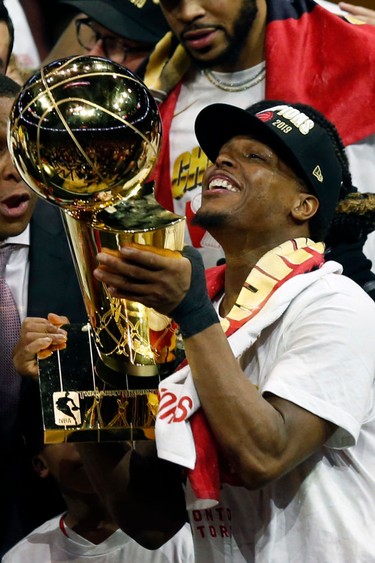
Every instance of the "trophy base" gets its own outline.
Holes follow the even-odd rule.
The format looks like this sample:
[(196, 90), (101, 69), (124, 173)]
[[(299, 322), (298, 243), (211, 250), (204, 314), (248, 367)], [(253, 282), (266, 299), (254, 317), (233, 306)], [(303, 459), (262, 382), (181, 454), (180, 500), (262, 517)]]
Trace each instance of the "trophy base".
[(44, 429), (44, 440), (46, 444), (70, 442), (98, 442), (142, 440), (155, 438), (154, 427), (158, 404), (158, 386), (161, 380), (172, 372), (172, 366), (164, 366), (158, 376), (140, 377), (119, 373), (105, 365), (98, 356), (89, 325), (73, 325), (64, 326), (68, 333), (66, 349), (55, 352), (48, 358), (39, 361), (40, 389)]
[(124, 377), (128, 376), (145, 377), (159, 376), (159, 371), (158, 366), (155, 364), (144, 365), (128, 364), (124, 362), (120, 363), (117, 359), (114, 360), (107, 356), (103, 355), (100, 357), (103, 368), (100, 368), (103, 375), (103, 379), (107, 381), (111, 384), (112, 380), (116, 382), (115, 385), (120, 384), (120, 381), (124, 381)]

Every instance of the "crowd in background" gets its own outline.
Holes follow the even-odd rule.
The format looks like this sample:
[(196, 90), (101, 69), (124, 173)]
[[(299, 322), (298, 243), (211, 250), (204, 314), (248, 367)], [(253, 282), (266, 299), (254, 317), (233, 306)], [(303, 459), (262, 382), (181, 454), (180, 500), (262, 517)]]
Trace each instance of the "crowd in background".
[[(56, 1), (52, 2), (45, 0), (3, 0), (13, 22), (16, 32), (13, 52), (16, 58), (16, 65), (23, 78), (41, 64), (62, 56), (86, 52), (79, 44), (76, 39), (72, 22), (79, 13), (79, 9), (72, 3)], [(345, 15), (350, 14), (366, 23), (375, 24), (375, 10), (355, 4), (340, 2), (335, 3), (325, 0), (317, 0), (320, 4), (338, 15)]]

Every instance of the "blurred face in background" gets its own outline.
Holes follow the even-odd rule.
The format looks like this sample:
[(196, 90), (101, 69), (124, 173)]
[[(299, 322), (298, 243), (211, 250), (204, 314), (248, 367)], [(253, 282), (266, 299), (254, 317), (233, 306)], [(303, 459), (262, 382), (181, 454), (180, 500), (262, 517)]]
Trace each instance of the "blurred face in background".
[(112, 32), (89, 17), (82, 15), (75, 20), (77, 39), (79, 43), (89, 55), (105, 57), (125, 66), (134, 72), (153, 49), (153, 44), (143, 43), (122, 37)]
[(73, 443), (63, 443), (61, 444), (50, 444), (45, 446), (40, 454), (37, 455), (33, 463), (37, 471), (41, 477), (46, 477), (50, 475), (57, 481), (63, 494), (79, 493), (86, 494), (93, 494), (92, 485), (86, 473), (76, 445)]
[(213, 67), (219, 65), (233, 65), (240, 61), (244, 51), (247, 57), (251, 49), (251, 33), (258, 15), (260, 0), (233, 0), (229, 1), (217, 0), (197, 0), (193, 2), (186, 0), (160, 0), (160, 4), (166, 20), (176, 36), (197, 64), (202, 67)]
[(12, 236), (16, 236), (23, 232), (29, 223), (34, 209), (37, 197), (35, 193), (23, 182), (13, 163), (8, 149), (7, 140), (7, 123), (13, 102), (13, 98), (4, 97), (0, 97), (0, 241)]

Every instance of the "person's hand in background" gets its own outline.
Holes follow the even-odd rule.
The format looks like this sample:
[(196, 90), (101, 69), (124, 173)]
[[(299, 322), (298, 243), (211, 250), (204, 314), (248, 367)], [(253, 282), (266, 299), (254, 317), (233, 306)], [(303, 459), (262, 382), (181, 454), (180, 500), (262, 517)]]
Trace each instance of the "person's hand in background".
[(18, 373), (24, 376), (38, 377), (38, 365), (37, 360), (49, 357), (56, 350), (66, 348), (67, 332), (60, 326), (69, 323), (69, 318), (50, 313), (47, 319), (27, 317), (22, 324), (20, 338), (13, 352), (13, 362)]
[(339, 6), (342, 10), (347, 12), (351, 15), (364, 22), (375, 26), (375, 10), (368, 8), (351, 4), (344, 2), (339, 2)]

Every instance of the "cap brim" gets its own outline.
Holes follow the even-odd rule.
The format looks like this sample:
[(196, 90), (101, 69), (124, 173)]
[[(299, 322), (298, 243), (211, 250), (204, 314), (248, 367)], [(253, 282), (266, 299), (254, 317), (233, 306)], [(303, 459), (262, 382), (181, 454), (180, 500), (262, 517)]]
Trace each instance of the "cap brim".
[(152, 13), (147, 9), (140, 9), (127, 0), (118, 0), (122, 2), (121, 11), (109, 3), (104, 2), (100, 0), (60, 0), (61, 3), (73, 6), (101, 24), (114, 33), (132, 40), (147, 43), (154, 44), (159, 41), (164, 34), (169, 30), (168, 25), (160, 9), (155, 4), (152, 8)]
[(256, 117), (245, 110), (237, 107), (226, 104), (217, 103), (206, 107), (198, 114), (195, 124), (195, 131), (198, 142), (211, 161), (214, 162), (219, 153), (222, 146), (234, 136), (243, 135), (253, 135), (262, 142), (269, 143), (278, 153), (288, 147), (282, 147), (278, 135), (273, 135), (268, 126)]

